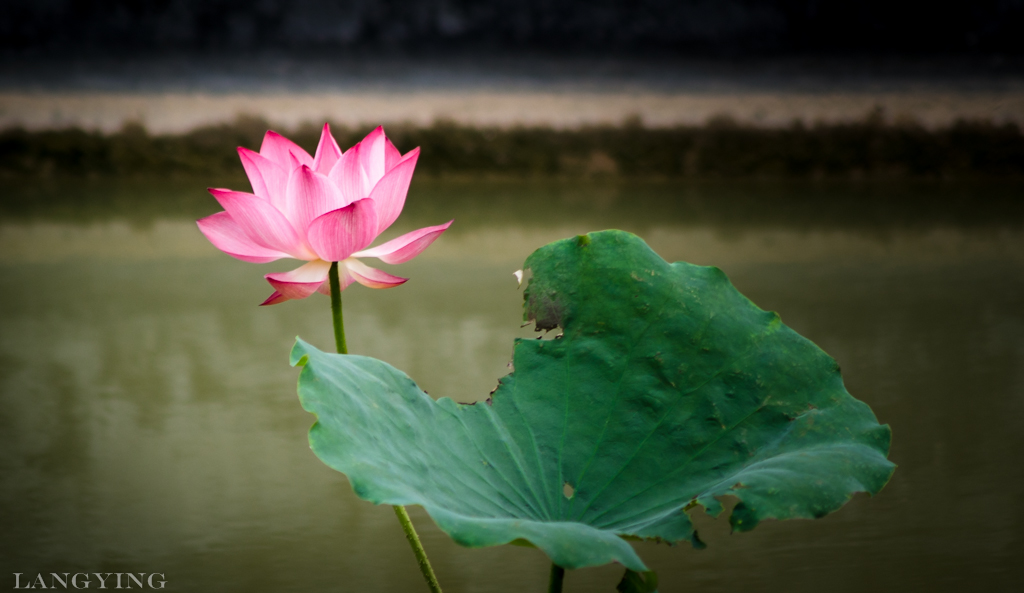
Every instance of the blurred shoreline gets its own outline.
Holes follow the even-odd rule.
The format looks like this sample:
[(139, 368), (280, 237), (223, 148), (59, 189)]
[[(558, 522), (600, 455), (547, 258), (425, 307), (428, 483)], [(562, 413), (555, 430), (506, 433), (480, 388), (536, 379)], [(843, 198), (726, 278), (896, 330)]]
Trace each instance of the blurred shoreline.
[[(388, 136), (403, 152), (419, 146), (422, 150), (417, 175), (440, 178), (463, 177), (511, 179), (549, 178), (564, 179), (836, 179), (854, 181), (869, 179), (933, 179), (937, 180), (1016, 179), (1024, 178), (1024, 135), (1019, 124), (959, 120), (946, 127), (929, 129), (912, 120), (888, 121), (879, 109), (856, 122), (808, 125), (798, 123), (776, 128), (747, 125), (728, 118), (717, 118), (702, 126), (647, 127), (640, 118), (628, 118), (622, 124), (560, 129), (548, 126), (472, 126), (444, 120), (429, 125), (401, 124), (387, 127)], [(260, 118), (242, 117), (230, 124), (202, 127), (183, 134), (153, 134), (142, 125), (129, 123), (113, 134), (79, 129), (39, 130), (11, 129), (0, 132), (0, 180), (40, 180), (54, 177), (167, 179), (176, 177), (241, 178), (236, 146), (258, 149), (270, 123)], [(277, 128), (313, 154), (320, 137), (321, 125), (309, 125), (288, 129)], [(341, 147), (351, 147), (373, 128), (332, 123), (332, 132)]]
[(627, 120), (639, 120), (647, 127), (702, 126), (716, 119), (728, 118), (741, 125), (778, 129), (794, 124), (851, 124), (876, 111), (890, 122), (914, 123), (928, 129), (947, 127), (959, 120), (980, 120), (997, 124), (1024, 124), (1024, 88), (999, 90), (911, 90), (868, 92), (762, 91), (752, 90), (725, 92), (710, 90), (701, 92), (588, 90), (446, 90), (416, 89), (406, 90), (252, 94), (196, 92), (0, 91), (0, 129), (48, 130), (74, 128), (111, 133), (130, 123), (142, 124), (153, 134), (183, 134), (200, 127), (230, 123), (240, 116), (260, 118), (272, 126), (288, 129), (329, 121), (352, 127), (378, 123), (428, 126), (440, 120), (467, 126), (509, 128), (520, 126), (540, 126), (569, 130), (589, 126), (615, 126)]
[(422, 146), (421, 176), (684, 178), (1020, 178), (1024, 173), (1024, 62), (1018, 59), (746, 59), (741, 61), (656, 58), (449, 57), (340, 59), (269, 53), (247, 58), (175, 54), (163, 57), (0, 60), (0, 179), (29, 179), (50, 176), (237, 176), (236, 146), (258, 148), (264, 132), (271, 127), (313, 151), (323, 122), (330, 122), (342, 146), (351, 146), (373, 127), (381, 123), (402, 150)]
[(382, 124), (430, 125), (439, 120), (480, 127), (544, 126), (559, 129), (617, 125), (637, 118), (649, 127), (700, 126), (723, 116), (745, 126), (780, 128), (798, 121), (806, 125), (854, 123), (879, 110), (889, 122), (913, 121), (929, 130), (948, 126), (961, 119), (1024, 125), (1024, 61), (1018, 58), (934, 58), (930, 59), (870, 58), (676, 59), (669, 57), (628, 58), (451, 56), (414, 58), (349, 56), (332, 59), (317, 55), (269, 53), (235, 58), (186, 54), (116, 58), (0, 58), (0, 130), (17, 127), (33, 130), (76, 128), (112, 133), (131, 122), (145, 126), (152, 134), (183, 134), (200, 127), (230, 123), (240, 116), (263, 118), (272, 126), (290, 129), (329, 121), (353, 127)]

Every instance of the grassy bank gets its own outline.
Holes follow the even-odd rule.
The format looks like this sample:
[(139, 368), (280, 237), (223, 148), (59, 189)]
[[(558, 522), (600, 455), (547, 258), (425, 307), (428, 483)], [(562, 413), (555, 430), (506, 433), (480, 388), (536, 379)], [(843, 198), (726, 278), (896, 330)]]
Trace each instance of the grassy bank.
[[(389, 126), (386, 131), (402, 151), (418, 146), (424, 151), (418, 166), (419, 175), (439, 177), (462, 176), (557, 178), (768, 179), (828, 178), (845, 179), (878, 178), (1024, 178), (1024, 134), (1016, 125), (995, 125), (984, 122), (959, 122), (945, 129), (929, 130), (911, 122), (891, 124), (871, 117), (859, 123), (806, 126), (798, 124), (782, 129), (747, 128), (722, 119), (700, 127), (646, 128), (638, 123), (567, 130), (535, 127), (505, 129), (467, 127), (439, 121), (430, 127)], [(136, 124), (109, 135), (75, 129), (33, 132), (16, 129), (0, 132), (0, 179), (31, 179), (58, 176), (81, 177), (195, 177), (240, 178), (242, 173), (235, 151), (236, 145), (257, 149), (268, 124), (260, 120), (240, 119), (233, 124), (201, 128), (182, 135), (152, 135)], [(312, 152), (320, 133), (316, 127), (281, 131)], [(353, 145), (369, 130), (331, 126), (342, 148)]]

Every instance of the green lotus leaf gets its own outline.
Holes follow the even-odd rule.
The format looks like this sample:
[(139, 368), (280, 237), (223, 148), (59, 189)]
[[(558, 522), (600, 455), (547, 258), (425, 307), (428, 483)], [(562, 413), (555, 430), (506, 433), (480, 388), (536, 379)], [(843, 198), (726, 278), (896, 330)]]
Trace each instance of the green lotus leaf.
[(442, 398), (435, 402), (402, 372), (381, 361), (363, 356), (327, 354), (298, 339), (291, 363), (304, 366), (297, 387), (303, 407), (318, 417), (308, 436), (313, 452), (327, 465), (347, 475), (357, 496), (377, 504), (421, 505), (441, 529), (462, 545), (474, 547), (527, 542), (541, 549), (559, 566), (573, 569), (616, 561), (637, 572), (648, 570), (625, 538), (700, 543), (686, 511), (699, 504), (714, 516), (723, 510), (718, 498), (729, 494), (739, 500), (729, 518), (733, 530), (748, 531), (765, 519), (816, 518), (837, 510), (857, 492), (878, 493), (895, 468), (887, 459), (891, 430), (879, 424), (869, 407), (846, 392), (837, 363), (823, 351), (742, 296), (718, 268), (665, 262), (640, 239), (622, 231), (605, 231), (551, 243), (532, 254), (524, 265), (533, 273), (525, 293), (525, 317), (541, 329), (563, 328), (555, 339), (515, 340), (513, 370), (486, 402), (470, 405)]

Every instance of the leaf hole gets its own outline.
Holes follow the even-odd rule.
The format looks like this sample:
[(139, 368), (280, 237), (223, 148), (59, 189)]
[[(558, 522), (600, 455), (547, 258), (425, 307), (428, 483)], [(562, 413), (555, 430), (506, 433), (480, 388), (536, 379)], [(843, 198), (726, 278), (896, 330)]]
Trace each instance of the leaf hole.
[(563, 486), (563, 495), (568, 499), (572, 499), (575, 493), (575, 489), (573, 487), (569, 482), (565, 482)]

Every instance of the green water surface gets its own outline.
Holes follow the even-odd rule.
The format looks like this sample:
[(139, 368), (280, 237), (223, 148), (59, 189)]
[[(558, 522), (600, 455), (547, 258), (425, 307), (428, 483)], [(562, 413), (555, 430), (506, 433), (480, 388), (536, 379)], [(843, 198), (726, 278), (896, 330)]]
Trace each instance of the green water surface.
[[(343, 294), (350, 352), (376, 356), (404, 370), (434, 397), (482, 400), (508, 370), (513, 338), (534, 333), (521, 325), (521, 292), (512, 274), (532, 250), (552, 240), (606, 227), (635, 231), (666, 259), (719, 265), (745, 294), (838, 359), (849, 390), (893, 428), (894, 480), (874, 499), (859, 495), (834, 515), (815, 521), (766, 522), (750, 533), (730, 536), (726, 521), (695, 516), (708, 550), (638, 543), (639, 554), (660, 574), (661, 591), (810, 592), (1020, 590), (1024, 552), (1024, 279), (1024, 193), (1020, 187), (978, 185), (818, 185), (417, 181), (405, 212), (390, 235), (454, 218), (452, 229), (416, 261), (386, 269), (412, 279), (397, 289), (378, 292), (355, 285)], [(257, 306), (271, 291), (261, 275), (294, 267), (294, 262), (251, 265), (223, 255), (204, 240), (192, 220), (218, 208), (202, 190), (204, 182), (89, 182), (6, 188), (0, 231), (0, 589), (14, 587), (14, 573), (138, 572), (165, 574), (167, 590), (192, 592), (423, 591), (424, 586), (391, 509), (359, 501), (342, 476), (317, 461), (305, 441), (312, 417), (299, 407), (288, 352), (296, 334), (326, 350), (333, 344), (329, 300), (321, 295), (272, 307)], [(509, 546), (472, 551), (453, 544), (416, 507), (410, 509), (443, 586), (450, 592), (544, 591), (550, 563), (538, 550)], [(568, 573), (566, 591), (612, 591), (623, 569), (610, 566)]]

